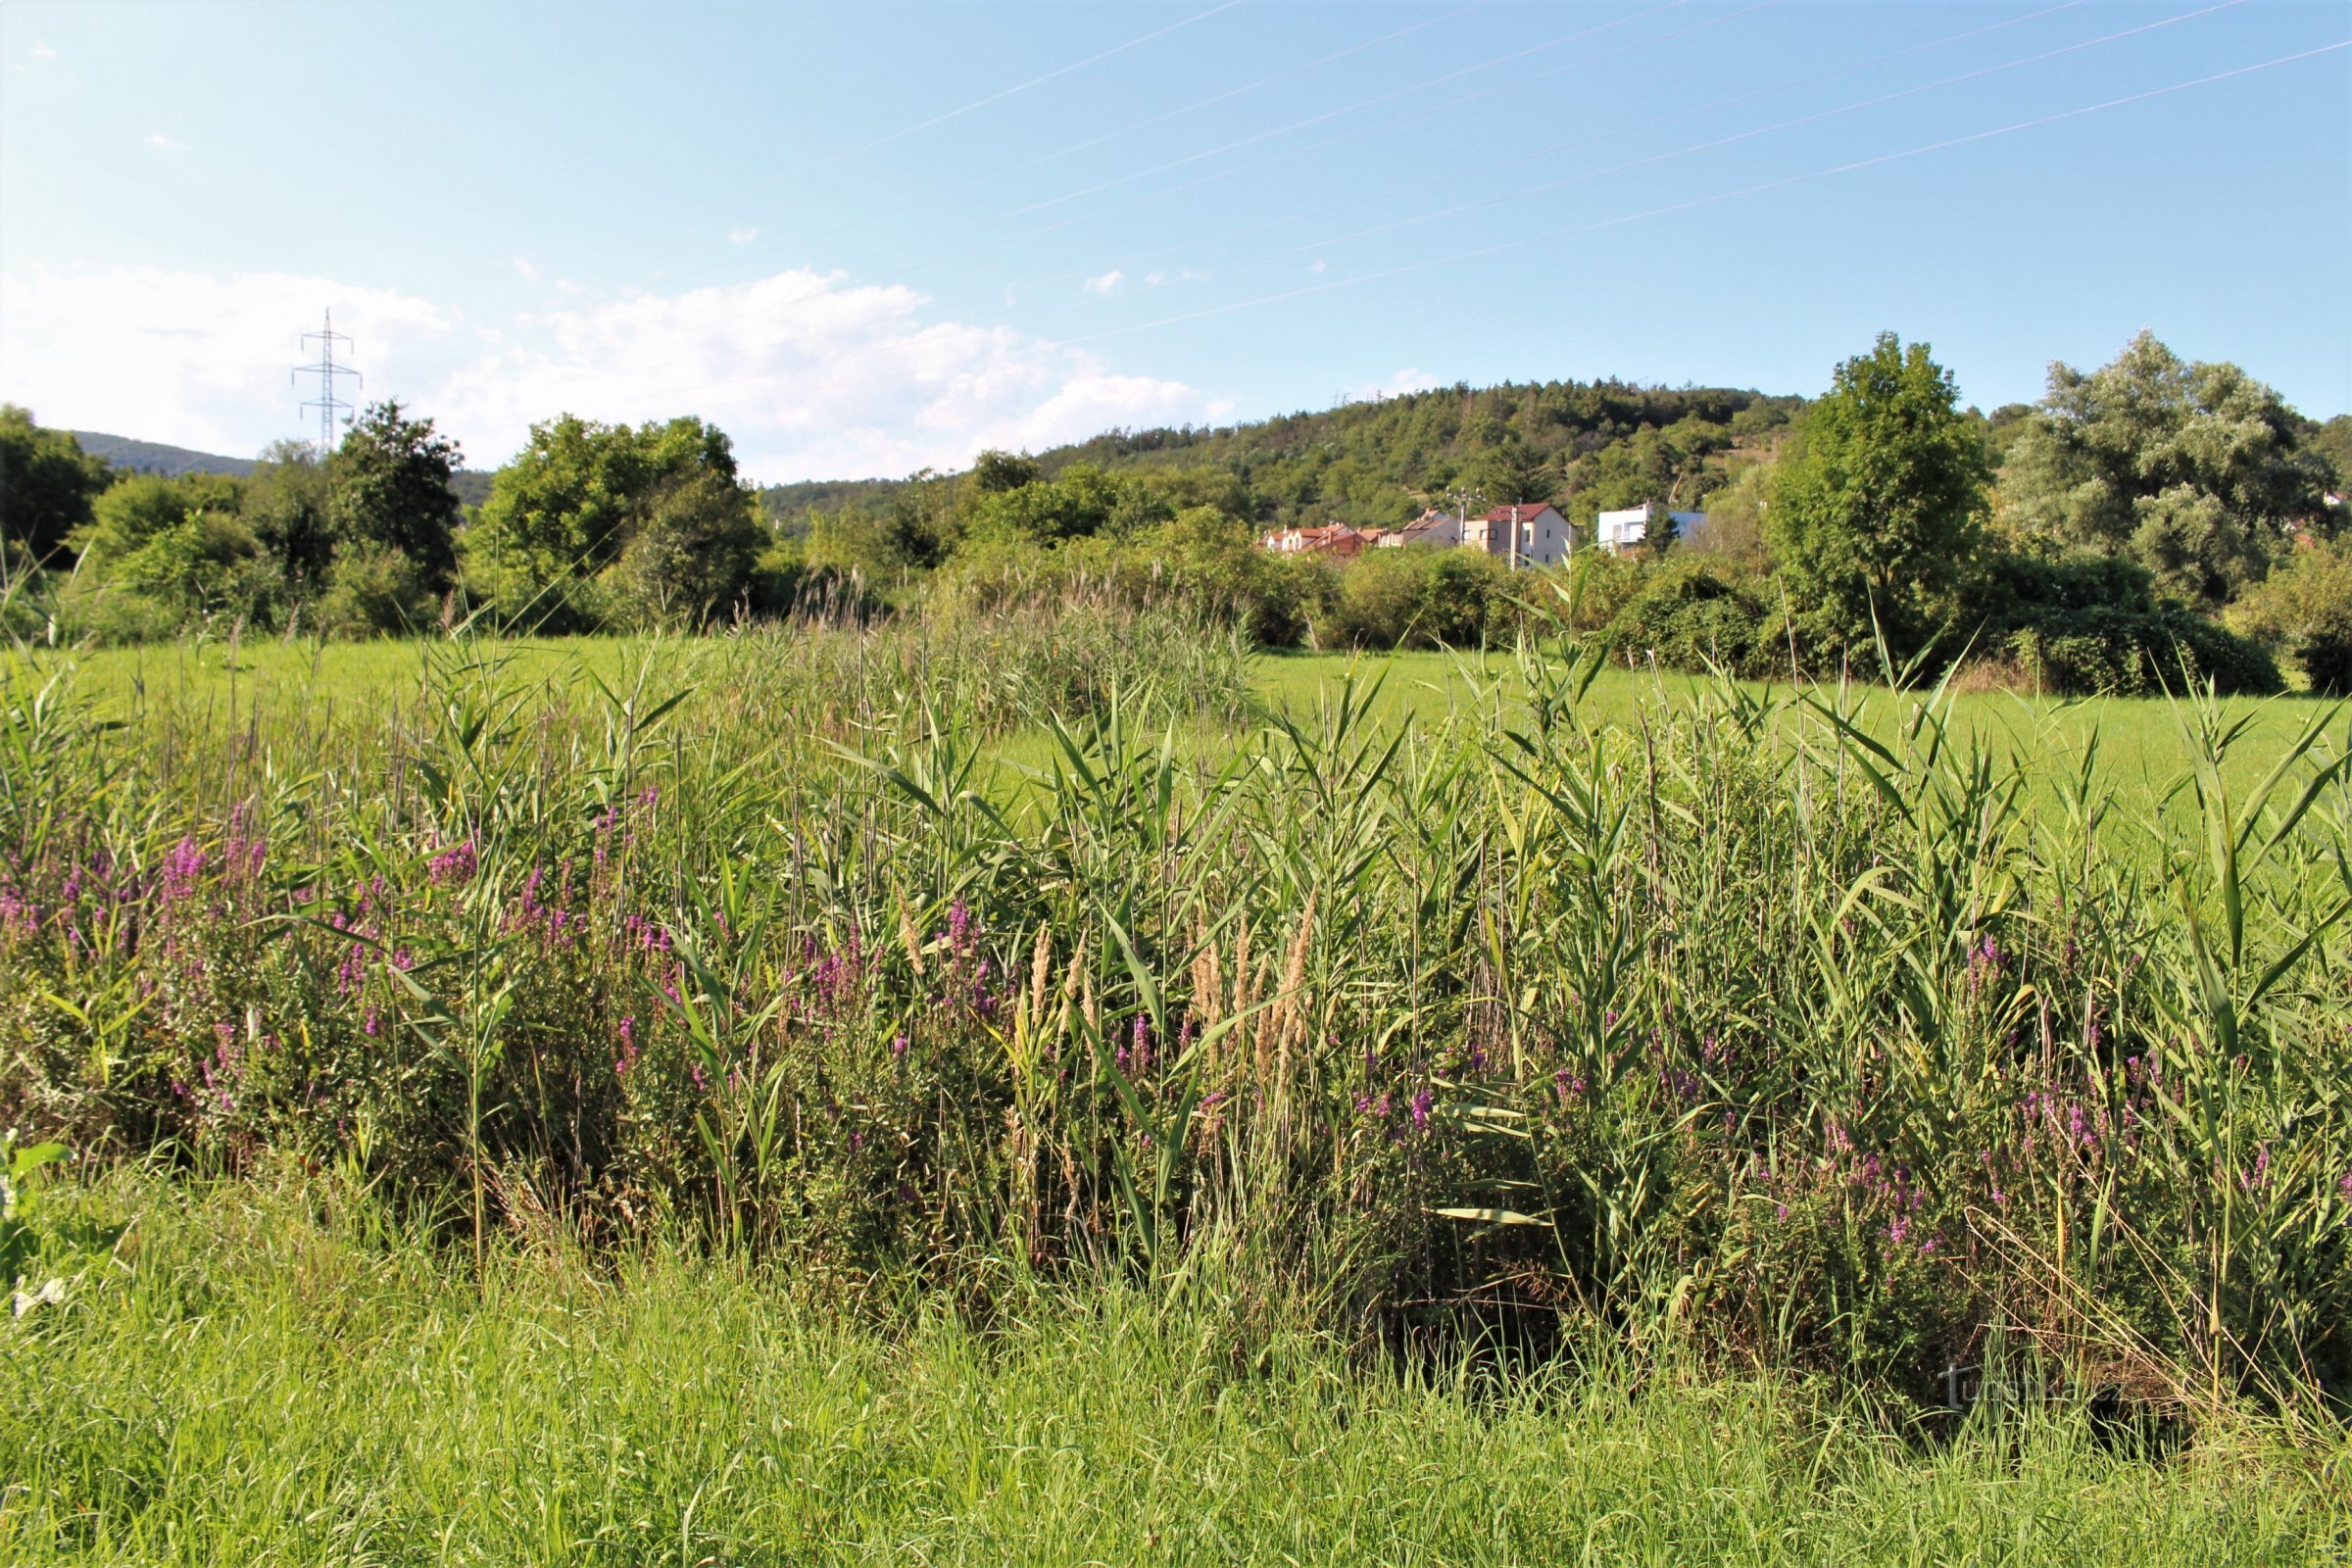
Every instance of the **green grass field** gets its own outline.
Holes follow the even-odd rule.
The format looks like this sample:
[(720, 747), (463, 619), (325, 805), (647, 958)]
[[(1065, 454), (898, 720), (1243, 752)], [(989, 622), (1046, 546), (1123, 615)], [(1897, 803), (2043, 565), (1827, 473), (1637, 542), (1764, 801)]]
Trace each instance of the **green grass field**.
[(478, 1289), (427, 1245), (384, 1231), (344, 1187), (298, 1177), (192, 1190), (117, 1180), (77, 1203), (80, 1218), (131, 1223), (111, 1258), (93, 1257), (68, 1300), (0, 1327), (0, 1559), (19, 1563), (675, 1565), (785, 1563), (1127, 1564), (2213, 1564), (2216, 1568), (2345, 1561), (2352, 1547), (2352, 1447), (2254, 1427), (2212, 1433), (2179, 1459), (2138, 1459), (2074, 1410), (1966, 1427), (1911, 1426), (1804, 1383), (1598, 1364), (1497, 1388), (1469, 1374), (1362, 1364), (1315, 1335), (1287, 1335), (1242, 1363), (1213, 1291), (1041, 1293), (1007, 1302), (985, 1328), (941, 1311), (844, 1308), (792, 1278), (660, 1246), (597, 1267), (552, 1236), (505, 1244)]
[[(129, 717), (167, 706), (213, 725), (300, 711), (314, 722), (372, 717), (421, 689), (426, 658), (418, 645), (395, 642), (316, 645), (264, 642), (231, 649), (221, 644), (140, 647), (100, 652), (80, 659), (78, 677), (110, 716)], [(2126, 698), (2055, 699), (1994, 693), (1963, 693), (1952, 700), (1956, 735), (1979, 735), (2045, 786), (2078, 773), (2089, 749), (2118, 808), (2145, 811), (2170, 796), (2187, 777), (2180, 713), (2166, 700)], [(1424, 652), (1357, 655), (1276, 652), (1257, 657), (1252, 694), (1270, 708), (1306, 715), (1349, 678), (1382, 684), (1372, 714), (1383, 721), (1408, 715), (1425, 728), (1454, 717), (1519, 713), (1521, 683), (1511, 657)], [(511, 644), (506, 651), (517, 678), (564, 683), (584, 671), (614, 684), (651, 662), (668, 682), (723, 702), (724, 666), (707, 644), (675, 639), (567, 638)], [(1592, 722), (1629, 728), (1657, 722), (1707, 683), (1690, 675), (1607, 670), (1594, 683), (1583, 707)], [(2250, 722), (2246, 741), (2236, 752), (2231, 778), (2248, 783), (2262, 771), (2265, 749), (2285, 746), (2301, 728), (2337, 706), (2306, 697), (2225, 700), (2222, 712)], [(1856, 686), (1850, 698), (1866, 728), (1887, 732), (1916, 699), (1871, 686)], [(997, 752), (1013, 764), (1034, 767), (1051, 762), (1052, 749), (1040, 736), (1014, 734)], [(1201, 724), (1187, 734), (1187, 750), (1213, 755), (1232, 744), (1226, 727)], [(1788, 697), (1789, 689), (1742, 683), (1752, 695)], [(2332, 744), (2345, 745), (2352, 730), (2331, 722)]]

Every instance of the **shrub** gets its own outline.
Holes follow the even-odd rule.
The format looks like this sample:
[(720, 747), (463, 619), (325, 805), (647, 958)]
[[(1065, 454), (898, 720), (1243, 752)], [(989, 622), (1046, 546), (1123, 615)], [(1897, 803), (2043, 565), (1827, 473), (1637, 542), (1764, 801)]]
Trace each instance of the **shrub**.
[(327, 589), (315, 607), (315, 629), (326, 637), (361, 639), (403, 634), (430, 626), (438, 619), (440, 607), (427, 582), (427, 572), (396, 549), (379, 546), (348, 547), (330, 566)]
[(2019, 666), (2036, 689), (2059, 695), (2149, 695), (2210, 682), (2224, 694), (2276, 692), (2282, 686), (2276, 664), (2265, 649), (2156, 594), (2148, 571), (2122, 558), (2086, 555), (2052, 557), (2010, 555), (1994, 558), (1976, 588), (1980, 650), (1994, 651)]
[(1747, 587), (1711, 565), (1686, 559), (1649, 571), (1639, 592), (1622, 607), (1600, 634), (1612, 658), (1638, 662), (1651, 661), (1667, 668), (1695, 671), (1716, 667), (1740, 673), (1754, 672), (1771, 662), (1771, 647), (1764, 641), (1768, 620), (1766, 607)]
[(2352, 554), (2339, 542), (2330, 541), (2295, 549), (2285, 562), (2229, 611), (2231, 629), (2287, 656), (2304, 674), (2314, 692), (2326, 695), (2352, 694)]
[(1511, 599), (1517, 587), (1507, 566), (1472, 550), (1373, 550), (1340, 569), (1337, 595), (1314, 626), (1315, 639), (1319, 646), (1380, 649), (1474, 646), (1509, 629), (1516, 620)]
[(2174, 692), (2210, 683), (2223, 695), (2275, 693), (2283, 686), (2276, 664), (2264, 649), (2176, 605), (2149, 607), (2100, 607), (2043, 617), (2011, 633), (2003, 647), (2042, 692), (2071, 695), (2138, 696)]

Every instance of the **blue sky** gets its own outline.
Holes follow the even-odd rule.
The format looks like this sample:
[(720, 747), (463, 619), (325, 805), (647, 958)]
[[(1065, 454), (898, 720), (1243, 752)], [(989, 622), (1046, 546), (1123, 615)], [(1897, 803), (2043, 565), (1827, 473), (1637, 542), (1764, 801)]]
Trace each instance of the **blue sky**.
[(2049, 360), (2101, 364), (2145, 326), (2188, 357), (2235, 360), (2315, 417), (2352, 410), (2352, 49), (2344, 0), (1821, 3), (1817, 0), (1438, 0), (756, 5), (319, 4), (11, 0), (0, 8), (0, 395), (56, 423), (243, 454), (307, 429), (286, 371), (323, 309), (355, 336), (367, 391), (431, 413), (489, 467), (560, 410), (620, 420), (697, 412), (733, 432), (748, 472), (765, 481), (957, 466), (983, 445), (1042, 446), (1113, 425), (1235, 420), (1431, 384), (1604, 375), (1814, 393), (1882, 328), (1928, 340), (1980, 406), (2036, 397)]

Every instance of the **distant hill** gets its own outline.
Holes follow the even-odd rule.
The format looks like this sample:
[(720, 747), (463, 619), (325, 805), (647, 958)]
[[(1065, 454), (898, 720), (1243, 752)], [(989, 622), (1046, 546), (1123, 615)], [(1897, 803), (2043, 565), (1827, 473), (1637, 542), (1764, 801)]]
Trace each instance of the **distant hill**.
[(191, 472), (245, 477), (254, 466), (253, 461), (201, 452), (175, 446), (103, 433), (76, 430), (71, 432), (84, 451), (97, 456), (118, 468), (174, 477)]
[[(1033, 455), (1046, 478), (1078, 462), (1115, 470), (1200, 470), (1219, 477), (1236, 509), (1268, 521), (1399, 523), (1456, 484), (1478, 485), (1499, 455), (1538, 470), (1538, 486), (1580, 513), (1653, 499), (1689, 506), (1725, 480), (1735, 463), (1767, 450), (1804, 404), (1803, 398), (1737, 388), (1658, 386), (1605, 379), (1451, 386), (1224, 426), (1114, 430)], [(777, 485), (762, 491), (768, 516), (788, 532), (805, 524), (810, 511), (886, 510), (907, 486), (907, 480), (870, 479)]]
[[(174, 477), (192, 472), (241, 477), (248, 476), (257, 464), (253, 461), (98, 432), (71, 431), (84, 451), (100, 457), (117, 468)], [(465, 506), (474, 507), (488, 498), (492, 476), (487, 472), (461, 469), (453, 475), (452, 488)]]

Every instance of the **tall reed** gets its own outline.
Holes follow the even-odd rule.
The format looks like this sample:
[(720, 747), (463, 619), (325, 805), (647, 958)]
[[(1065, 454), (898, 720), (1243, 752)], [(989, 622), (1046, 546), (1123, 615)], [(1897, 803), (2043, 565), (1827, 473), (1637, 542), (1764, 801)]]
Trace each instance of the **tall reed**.
[(1584, 716), (1596, 658), (1566, 634), (1525, 644), (1516, 672), (1431, 725), (1385, 716), (1377, 673), (1237, 730), (1247, 655), (1180, 612), (1080, 605), (989, 622), (818, 625), (639, 647), (621, 673), (528, 673), (491, 645), (418, 654), (414, 688), (362, 704), (94, 722), (62, 665), (23, 655), (10, 666), (0, 746), (0, 1095), (9, 1117), (77, 1144), (231, 1166), (274, 1146), (344, 1161), (473, 1242), (519, 1203), (608, 1241), (682, 1215), (721, 1246), (792, 1257), (835, 1290), (915, 1278), (981, 1304), (1030, 1273), (1112, 1270), (1153, 1290), (1222, 1269), (1245, 1336), (1303, 1318), (1358, 1336), (1585, 1330), (1863, 1376), (1928, 1396), (1942, 1369), (2006, 1335), (2088, 1379), (2166, 1398), (2340, 1394), (2352, 1353), (2352, 1122), (2342, 1077), (2352, 787), (2330, 709), (2241, 790), (2243, 732), (2210, 704), (2178, 704), (2183, 779), (2148, 812), (2120, 812), (2094, 751), (2068, 772), (1954, 722), (1950, 694), (1714, 686), (1658, 697), (1630, 727)]

